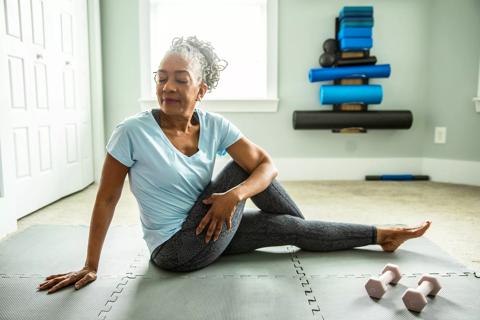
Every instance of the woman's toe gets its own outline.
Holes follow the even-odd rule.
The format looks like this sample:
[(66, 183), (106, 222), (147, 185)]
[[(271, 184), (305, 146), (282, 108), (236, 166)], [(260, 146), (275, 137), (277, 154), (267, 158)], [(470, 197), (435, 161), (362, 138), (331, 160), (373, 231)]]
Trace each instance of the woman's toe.
[(407, 240), (412, 238), (416, 238), (422, 236), (426, 231), (430, 227), (431, 221), (425, 221), (423, 224), (417, 227), (409, 228), (403, 228), (397, 231), (385, 239), (385, 242), (381, 245), (384, 251), (390, 252), (394, 251)]
[(422, 225), (416, 228), (413, 232), (416, 236), (420, 236), (424, 234), (427, 230), (430, 227), (431, 223), (430, 221), (425, 221)]

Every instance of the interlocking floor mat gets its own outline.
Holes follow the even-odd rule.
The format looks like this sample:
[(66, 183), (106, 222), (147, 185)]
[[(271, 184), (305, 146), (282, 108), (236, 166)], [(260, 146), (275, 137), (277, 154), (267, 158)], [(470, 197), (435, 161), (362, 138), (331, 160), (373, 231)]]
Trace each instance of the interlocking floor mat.
[[(47, 296), (46, 291), (36, 291), (36, 287), (47, 275), (77, 270), (84, 264), (89, 230), (88, 226), (37, 225), (28, 228), (0, 242), (0, 319), (225, 319), (439, 319), (480, 319), (480, 280), (474, 272), (469, 270), (425, 237), (408, 241), (393, 253), (382, 252), (378, 245), (333, 252), (308, 252), (292, 246), (262, 248), (250, 253), (222, 256), (206, 268), (186, 273), (179, 273), (162, 270), (151, 263), (139, 226), (113, 226), (109, 229), (102, 252), (97, 280), (80, 290), (69, 287)], [(436, 297), (428, 297), (428, 304), (421, 313), (411, 312), (404, 307), (401, 296), (408, 287), (416, 287), (422, 273), (437, 275), (443, 287)], [(387, 293), (379, 300), (370, 298), (363, 287), (368, 278), (379, 276), (386, 262), (398, 264), (403, 277), (397, 285), (388, 287)]]

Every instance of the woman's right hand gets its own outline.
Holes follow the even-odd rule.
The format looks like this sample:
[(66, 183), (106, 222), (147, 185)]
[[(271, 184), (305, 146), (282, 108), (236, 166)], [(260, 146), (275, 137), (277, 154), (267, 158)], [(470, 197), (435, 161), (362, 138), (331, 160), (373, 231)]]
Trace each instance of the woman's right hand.
[(52, 293), (64, 287), (74, 284), (75, 289), (79, 289), (87, 284), (96, 280), (97, 276), (97, 270), (89, 267), (85, 267), (78, 271), (62, 274), (51, 275), (47, 277), (44, 282), (40, 283), (38, 287), (37, 286), (38, 291), (49, 289), (48, 294)]

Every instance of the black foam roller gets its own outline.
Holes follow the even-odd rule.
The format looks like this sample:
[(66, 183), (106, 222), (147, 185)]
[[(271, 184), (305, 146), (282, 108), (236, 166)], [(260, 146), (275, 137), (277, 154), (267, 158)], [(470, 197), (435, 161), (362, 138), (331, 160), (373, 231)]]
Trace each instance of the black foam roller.
[(336, 60), (335, 64), (338, 66), (342, 66), (361, 65), (373, 65), (377, 63), (377, 60), (375, 56), (371, 56), (371, 57), (362, 58), (358, 59), (340, 59)]
[(297, 110), (293, 112), (293, 129), (341, 129), (350, 128), (381, 129), (409, 129), (413, 121), (413, 116), (411, 111), (370, 111), (366, 112), (358, 111), (305, 111)]

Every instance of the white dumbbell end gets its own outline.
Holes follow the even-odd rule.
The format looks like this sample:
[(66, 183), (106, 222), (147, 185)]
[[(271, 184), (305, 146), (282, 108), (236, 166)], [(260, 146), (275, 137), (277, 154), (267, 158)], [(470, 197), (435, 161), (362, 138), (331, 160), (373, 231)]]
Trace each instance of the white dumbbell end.
[(387, 284), (392, 283), (390, 284), (395, 284), (401, 279), (401, 274), (398, 266), (393, 264), (387, 264), (384, 268), (380, 277), (376, 278), (370, 278), (365, 285), (365, 287), (369, 296), (379, 299), (384, 295), (387, 290)]
[(421, 312), (428, 302), (427, 301), (426, 296), (430, 295), (434, 296), (438, 293), (441, 288), (441, 286), (437, 278), (433, 276), (427, 275), (423, 275), (418, 283), (420, 285), (415, 289), (410, 288), (406, 290), (402, 297), (402, 299), (405, 305), (409, 310), (417, 312)]

